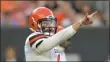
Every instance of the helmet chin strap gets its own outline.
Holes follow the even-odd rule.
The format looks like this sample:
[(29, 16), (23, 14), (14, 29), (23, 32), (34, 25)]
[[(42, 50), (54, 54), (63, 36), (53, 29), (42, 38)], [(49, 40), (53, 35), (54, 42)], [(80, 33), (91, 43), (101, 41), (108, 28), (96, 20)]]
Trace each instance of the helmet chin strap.
[(42, 29), (39, 23), (38, 26), (40, 29), (39, 28), (40, 32), (44, 33), (43, 32)]

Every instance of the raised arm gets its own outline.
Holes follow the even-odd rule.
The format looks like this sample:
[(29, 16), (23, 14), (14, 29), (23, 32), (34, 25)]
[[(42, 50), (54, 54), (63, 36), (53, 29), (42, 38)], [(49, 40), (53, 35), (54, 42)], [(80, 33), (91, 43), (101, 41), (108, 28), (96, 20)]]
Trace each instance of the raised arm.
[(41, 44), (40, 44), (36, 50), (38, 53), (41, 53), (49, 50), (63, 42), (67, 40), (73, 36), (77, 31), (80, 27), (80, 26), (85, 25), (91, 24), (92, 23), (91, 18), (92, 18), (95, 13), (96, 15), (96, 12), (92, 13), (94, 14), (88, 15), (88, 14), (83, 17), (85, 18), (81, 18), (83, 19), (79, 21), (81, 22), (78, 22), (62, 30), (51, 37), (44, 39)]

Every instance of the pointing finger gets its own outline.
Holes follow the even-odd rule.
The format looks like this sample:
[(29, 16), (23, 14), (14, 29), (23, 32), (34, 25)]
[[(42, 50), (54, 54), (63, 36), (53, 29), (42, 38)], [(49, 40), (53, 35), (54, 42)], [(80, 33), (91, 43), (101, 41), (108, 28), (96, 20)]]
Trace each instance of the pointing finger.
[(88, 16), (91, 17), (92, 17), (98, 12), (96, 11), (90, 15)]

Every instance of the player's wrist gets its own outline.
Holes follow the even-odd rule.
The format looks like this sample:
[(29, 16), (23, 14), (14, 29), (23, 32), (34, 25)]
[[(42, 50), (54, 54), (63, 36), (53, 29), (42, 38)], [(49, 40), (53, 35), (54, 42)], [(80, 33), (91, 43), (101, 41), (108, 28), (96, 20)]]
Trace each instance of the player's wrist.
[(79, 22), (81, 26), (85, 26), (84, 25), (81, 19)]

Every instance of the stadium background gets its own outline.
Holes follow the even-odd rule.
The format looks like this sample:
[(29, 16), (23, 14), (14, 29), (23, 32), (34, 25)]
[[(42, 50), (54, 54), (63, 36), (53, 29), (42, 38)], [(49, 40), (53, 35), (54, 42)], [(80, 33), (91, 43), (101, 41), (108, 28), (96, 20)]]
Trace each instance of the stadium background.
[(98, 12), (94, 18), (93, 17), (94, 22), (92, 25), (81, 27), (79, 31), (72, 38), (69, 42), (70, 42), (70, 44), (66, 50), (67, 60), (70, 61), (104, 61), (104, 62), (108, 61), (109, 56), (108, 54), (110, 53), (109, 50), (109, 1), (74, 1), (71, 0), (67, 1), (1, 1), (1, 61), (14, 60), (19, 61), (23, 61), (25, 60), (24, 53), (24, 45), (26, 37), (32, 32), (29, 30), (28, 21), (29, 14), (36, 8), (41, 6), (45, 6), (51, 9), (54, 13), (54, 14), (57, 18), (58, 19), (57, 24), (62, 26), (66, 28), (67, 27), (71, 25), (73, 23), (77, 22), (83, 15), (87, 13), (91, 14), (93, 12), (97, 10)]

